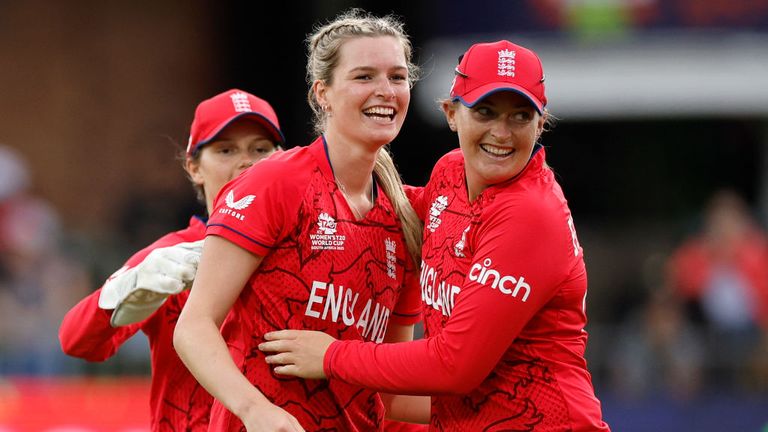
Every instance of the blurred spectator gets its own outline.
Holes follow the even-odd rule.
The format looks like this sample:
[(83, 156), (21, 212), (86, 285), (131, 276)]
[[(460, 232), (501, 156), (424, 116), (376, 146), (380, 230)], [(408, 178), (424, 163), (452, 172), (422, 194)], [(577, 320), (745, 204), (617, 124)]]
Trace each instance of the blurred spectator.
[(9, 147), (0, 144), (0, 204), (17, 193), (24, 190), (28, 187), (29, 179), (28, 170), (24, 161), (18, 153)]
[(88, 282), (85, 272), (78, 266), (66, 259), (58, 248), (61, 231), (58, 215), (47, 202), (31, 194), (28, 190), (30, 174), (24, 160), (11, 148), (0, 145), (0, 375), (15, 375), (52, 374), (67, 372), (78, 366), (76, 362), (66, 357), (59, 349), (56, 330), (63, 315), (87, 290)]
[(668, 269), (669, 289), (688, 306), (690, 317), (703, 325), (709, 337), (708, 359), (713, 363), (713, 378), (720, 384), (742, 384), (751, 379), (745, 375), (749, 359), (756, 354), (768, 324), (768, 241), (765, 234), (752, 217), (746, 204), (740, 196), (732, 191), (722, 190), (713, 195), (705, 210), (704, 225), (702, 231), (687, 239), (674, 253), (670, 259)]
[(705, 355), (701, 341), (701, 336), (695, 327), (687, 320), (680, 302), (667, 291), (658, 289), (651, 293), (647, 302), (639, 311), (631, 316), (623, 325), (609, 364), (611, 368), (611, 380), (617, 389), (624, 397), (641, 398), (651, 395), (663, 394), (678, 400), (689, 400), (698, 395), (702, 385), (703, 364)]

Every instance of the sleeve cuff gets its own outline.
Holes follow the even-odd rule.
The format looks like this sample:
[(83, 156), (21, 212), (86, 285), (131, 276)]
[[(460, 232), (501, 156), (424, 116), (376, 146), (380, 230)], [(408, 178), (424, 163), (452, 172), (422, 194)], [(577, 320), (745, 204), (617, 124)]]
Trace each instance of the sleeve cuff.
[(405, 313), (393, 312), (391, 316), (391, 322), (396, 324), (405, 325), (414, 325), (422, 320), (422, 311), (419, 309), (418, 311), (409, 313)]
[(336, 378), (333, 372), (332, 364), (338, 349), (341, 345), (342, 341), (337, 340), (332, 343), (328, 348), (324, 356), (323, 363), (323, 367), (325, 375), (328, 379), (332, 378)]
[(270, 252), (271, 247), (258, 241), (251, 237), (229, 226), (218, 224), (209, 224), (206, 232), (206, 236), (211, 235), (216, 235), (225, 239), (254, 254), (260, 256), (265, 256)]

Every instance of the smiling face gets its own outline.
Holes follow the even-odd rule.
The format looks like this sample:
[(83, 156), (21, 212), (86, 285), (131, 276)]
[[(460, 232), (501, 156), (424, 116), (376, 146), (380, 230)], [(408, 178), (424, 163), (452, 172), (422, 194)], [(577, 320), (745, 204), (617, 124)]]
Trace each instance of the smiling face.
[(247, 118), (241, 118), (229, 125), (220, 132), (213, 141), (201, 148), (197, 157), (187, 159), (186, 168), (194, 184), (203, 187), (206, 204), (209, 214), (213, 209), (213, 201), (222, 187), (256, 162), (273, 153), (277, 148), (270, 134), (262, 125)]
[(388, 36), (378, 37), (358, 37), (345, 41), (339, 51), (339, 62), (333, 71), (330, 82), (317, 81), (314, 86), (315, 94), (320, 106), (328, 106), (328, 111), (325, 133), (332, 140), (339, 139), (348, 142), (363, 142), (374, 150), (392, 141), (400, 131), (410, 102), (410, 90), (407, 64), (402, 43), (397, 38)]
[(473, 200), (488, 187), (515, 177), (523, 170), (531, 156), (535, 142), (543, 130), (545, 117), (541, 116), (526, 98), (512, 91), (500, 91), (489, 96), (469, 108), (458, 102), (443, 102), (443, 108), (450, 127), (458, 133), (460, 145), (464, 156), (469, 198)]

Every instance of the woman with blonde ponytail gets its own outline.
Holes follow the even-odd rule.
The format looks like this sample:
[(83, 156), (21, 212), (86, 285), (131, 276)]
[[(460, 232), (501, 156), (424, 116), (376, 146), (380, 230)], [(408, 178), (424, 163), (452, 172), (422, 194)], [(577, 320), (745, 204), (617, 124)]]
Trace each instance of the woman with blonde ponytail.
[[(210, 431), (300, 431), (309, 430), (374, 431), (383, 429), (385, 411), (381, 396), (374, 391), (342, 382), (284, 379), (274, 374), (257, 347), (266, 332), (286, 328), (320, 330), (338, 339), (379, 343), (412, 339), (414, 323), (420, 319), (420, 295), (417, 284), (421, 225), (403, 190), (402, 183), (386, 147), (398, 135), (406, 115), (417, 68), (411, 63), (411, 45), (401, 23), (391, 17), (375, 17), (356, 9), (319, 28), (308, 39), (308, 97), (319, 136), (310, 146), (295, 148), (265, 160), (223, 188), (209, 220), (205, 244), (192, 292), (177, 324), (173, 342), (183, 362), (215, 399), (211, 414)], [(415, 401), (427, 413), (428, 397)], [(387, 402), (404, 400), (387, 396)]]

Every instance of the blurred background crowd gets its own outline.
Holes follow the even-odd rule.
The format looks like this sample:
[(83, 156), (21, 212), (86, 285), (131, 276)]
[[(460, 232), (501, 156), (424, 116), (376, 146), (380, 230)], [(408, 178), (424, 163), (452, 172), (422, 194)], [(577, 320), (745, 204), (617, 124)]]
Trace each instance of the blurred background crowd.
[(440, 0), (382, 2), (339, 0), (295, 4), (288, 2), (143, 1), (123, 2), (21, 0), (0, 4), (0, 377), (136, 376), (149, 374), (148, 349), (140, 334), (105, 364), (91, 364), (62, 355), (56, 336), (64, 312), (94, 289), (132, 253), (168, 231), (184, 227), (190, 213), (203, 214), (175, 156), (185, 143), (196, 102), (234, 86), (266, 98), (276, 108), (289, 146), (306, 144), (313, 138), (304, 77), (304, 38), (313, 26), (354, 5), (378, 14), (395, 13), (406, 21), (425, 78), (415, 86), (406, 124), (391, 148), (406, 183), (423, 185), (436, 159), (456, 144), (442, 120), (435, 101), (448, 92), (457, 55), (474, 42), (506, 38), (537, 50), (546, 66), (549, 110), (560, 120), (542, 139), (572, 209), (590, 276), (588, 361), (607, 421), (617, 430), (768, 430), (768, 421), (768, 79), (768, 0)]

